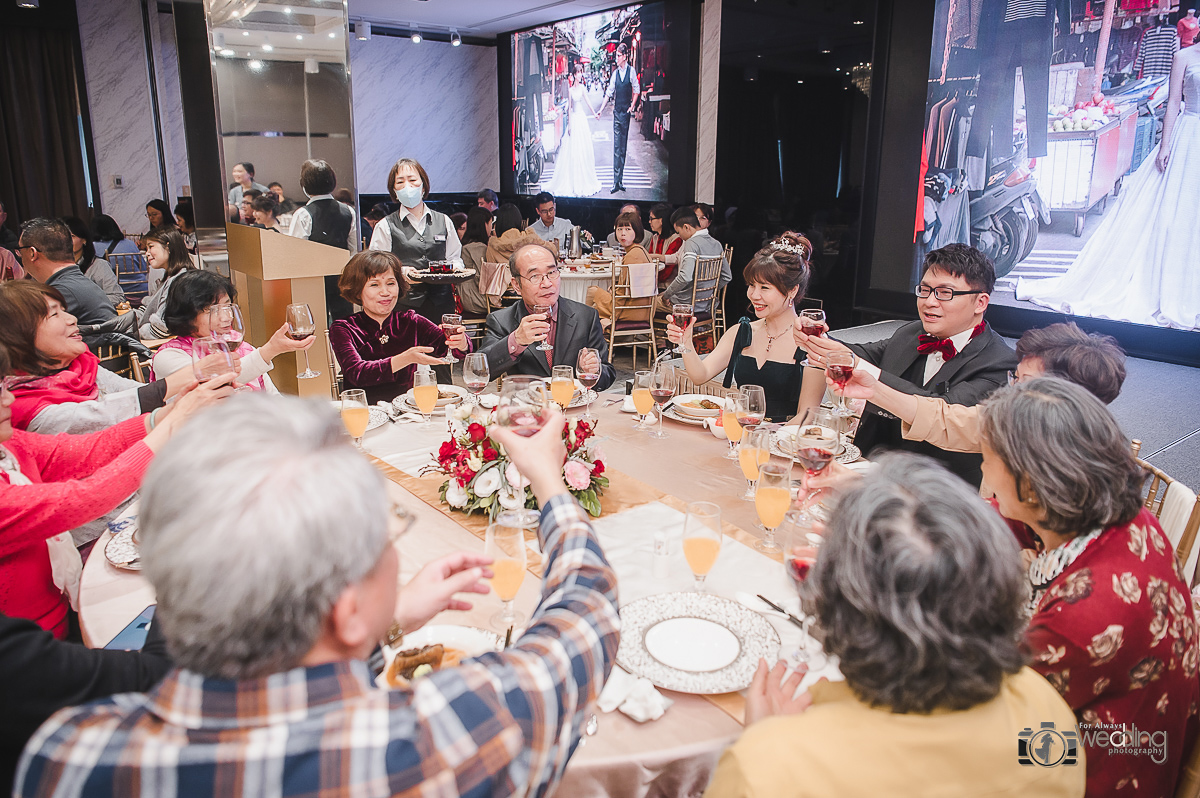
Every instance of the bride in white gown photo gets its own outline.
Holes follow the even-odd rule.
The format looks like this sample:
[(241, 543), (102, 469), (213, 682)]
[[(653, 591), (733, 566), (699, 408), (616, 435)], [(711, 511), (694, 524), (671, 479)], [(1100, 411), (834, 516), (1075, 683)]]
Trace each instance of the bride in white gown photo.
[(596, 173), (594, 149), (588, 117), (594, 114), (582, 76), (583, 64), (578, 62), (570, 79), (567, 129), (555, 159), (554, 173), (551, 179), (543, 188), (555, 196), (578, 197), (588, 197), (600, 191), (601, 185)]
[(1066, 274), (1055, 279), (1019, 279), (1015, 296), (1062, 313), (1183, 329), (1200, 329), (1200, 105), (1200, 46), (1186, 48), (1174, 56), (1170, 76), (1168, 104), (1160, 144), (1131, 176), (1127, 177), (1115, 208), (1081, 250)]

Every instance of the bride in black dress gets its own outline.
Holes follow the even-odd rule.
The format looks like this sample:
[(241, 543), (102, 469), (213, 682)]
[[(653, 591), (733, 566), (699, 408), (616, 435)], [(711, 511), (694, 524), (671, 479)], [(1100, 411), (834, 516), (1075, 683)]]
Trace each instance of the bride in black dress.
[(675, 326), (673, 317), (668, 316), (667, 336), (670, 340), (684, 349), (683, 360), (689, 378), (697, 385), (707, 382), (725, 369), (725, 387), (751, 385), (762, 386), (766, 396), (768, 421), (783, 422), (796, 414), (799, 407), (804, 354), (788, 335), (796, 316), (795, 303), (802, 297), (808, 282), (812, 247), (808, 239), (794, 232), (786, 232), (759, 250), (744, 270), (748, 296), (757, 319), (743, 318), (726, 332), (709, 355), (700, 357), (692, 346), (692, 324), (686, 330)]

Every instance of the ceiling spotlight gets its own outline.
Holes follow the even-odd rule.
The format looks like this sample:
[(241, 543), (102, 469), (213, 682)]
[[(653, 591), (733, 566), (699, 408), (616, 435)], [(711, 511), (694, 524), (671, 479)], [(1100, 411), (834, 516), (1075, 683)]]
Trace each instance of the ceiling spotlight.
[(336, 31), (330, 31), (328, 35), (328, 38), (333, 39), (337, 37), (337, 35)]
[(451, 32), (450, 42), (452, 46), (456, 47), (461, 46), (462, 42), (462, 38), (458, 31), (452, 29)]
[(264, 43), (260, 48), (265, 52), (270, 52), (274, 49), (272, 45)]
[(303, 41), (303, 35), (297, 34), (296, 36), (296, 40), (299, 41)]
[(262, 61), (257, 59), (249, 61), (249, 66), (251, 70), (258, 71), (262, 70), (264, 65)]
[(243, 30), (241, 34), (245, 37), (249, 37), (251, 32), (247, 30)]
[(283, 10), (285, 14), (289, 14), (289, 15), (293, 13), (293, 9), (290, 7), (285, 7)]
[(414, 28), (411, 32), (410, 39), (414, 44), (418, 44), (423, 41), (423, 37), (418, 29)]
[(364, 20), (360, 20), (355, 25), (355, 30), (356, 38), (361, 41), (366, 41), (371, 39), (371, 24)]
[(853, 25), (862, 25), (866, 23), (862, 20), (857, 19), (853, 21), (852, 22)]
[(40, 6), (40, 0), (17, 0), (17, 7), (28, 9), (38, 9)]
[(219, 51), (220, 55), (224, 57), (232, 57), (236, 55), (235, 51), (228, 48), (224, 48)]
[(804, 82), (804, 80), (800, 79), (801, 80), (797, 80), (797, 84), (803, 84)]

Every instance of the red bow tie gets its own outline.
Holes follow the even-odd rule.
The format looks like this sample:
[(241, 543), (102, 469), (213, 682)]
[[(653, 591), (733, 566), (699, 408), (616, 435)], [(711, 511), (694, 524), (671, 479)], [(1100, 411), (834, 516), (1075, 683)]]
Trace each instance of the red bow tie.
[[(917, 350), (920, 355), (928, 355), (934, 352), (940, 352), (947, 362), (957, 356), (958, 351), (952, 340), (948, 338), (942, 339), (922, 332), (919, 336)], [(981, 322), (972, 330), (971, 339), (982, 333), (985, 327), (985, 322)]]

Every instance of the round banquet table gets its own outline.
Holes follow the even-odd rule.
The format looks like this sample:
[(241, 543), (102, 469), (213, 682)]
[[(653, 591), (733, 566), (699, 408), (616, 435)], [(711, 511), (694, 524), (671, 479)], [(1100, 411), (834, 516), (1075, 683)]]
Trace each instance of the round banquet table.
[[(795, 593), (780, 563), (753, 550), (748, 544), (757, 533), (754, 504), (739, 499), (746, 486), (737, 463), (723, 458), (727, 444), (704, 429), (665, 419), (668, 440), (655, 440), (633, 427), (633, 416), (619, 411), (624, 389), (601, 394), (592, 409), (600, 419), (596, 438), (607, 468), (632, 477), (626, 488), (640, 497), (604, 496), (605, 515), (594, 522), (598, 537), (618, 576), (622, 605), (647, 595), (689, 589), (693, 579), (681, 552), (682, 502), (716, 501), (727, 525), (721, 554), (707, 580), (709, 592), (731, 598), (739, 591), (785, 600)], [(579, 747), (568, 766), (558, 794), (574, 796), (689, 796), (701, 794), (722, 751), (741, 733), (740, 697), (731, 693), (732, 705), (694, 695), (662, 690), (674, 703), (659, 720), (639, 724), (617, 711), (600, 715), (599, 730)], [(402, 584), (424, 563), (455, 550), (482, 550), (483, 542), (442, 509), (427, 503), (400, 483), (413, 478), (447, 434), (435, 417), (435, 425), (387, 424), (364, 435), (364, 446), (388, 476), (388, 494), (416, 515), (412, 530), (399, 540)], [(119, 570), (105, 559), (106, 531), (85, 564), (80, 593), (80, 622), (86, 644), (103, 646), (154, 600), (153, 589), (139, 573)], [(668, 579), (651, 578), (652, 535), (646, 519), (662, 519), (665, 513), (676, 519)], [(432, 623), (485, 627), (500, 603), (492, 595), (472, 597), (472, 611), (442, 613)], [(799, 630), (776, 617), (766, 616), (781, 638), (781, 656), (794, 649), (800, 639)], [(515, 603), (527, 616), (540, 598), (539, 579), (526, 578)], [(839, 678), (833, 664), (808, 676), (806, 684), (822, 675)], [(665, 464), (688, 463), (688, 468), (663, 468)]]
[(563, 268), (560, 272), (560, 296), (582, 303), (586, 302), (587, 287), (594, 286), (608, 290), (611, 288), (612, 273), (611, 265), (602, 270), (593, 270), (585, 267), (582, 271), (571, 271), (569, 266)]

